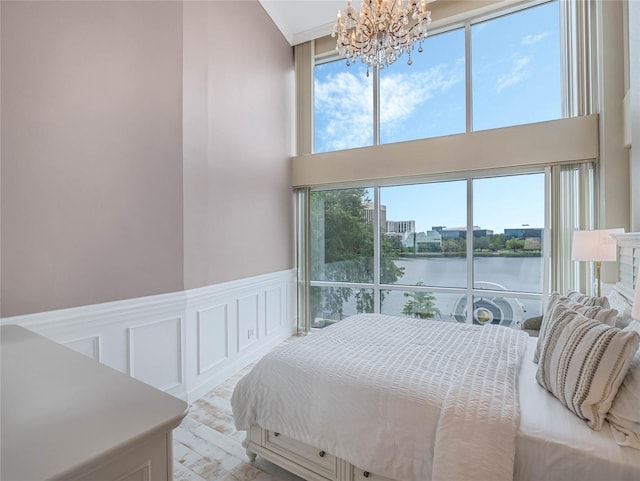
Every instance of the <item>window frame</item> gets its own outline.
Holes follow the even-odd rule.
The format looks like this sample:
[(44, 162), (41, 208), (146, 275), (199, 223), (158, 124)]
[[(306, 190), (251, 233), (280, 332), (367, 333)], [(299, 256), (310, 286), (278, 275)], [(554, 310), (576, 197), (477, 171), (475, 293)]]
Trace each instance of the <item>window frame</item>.
[[(352, 282), (315, 281), (305, 274), (304, 270), (299, 273), (299, 283), (306, 287), (302, 290), (308, 293), (312, 287), (344, 287), (356, 289), (372, 289), (374, 296), (374, 313), (380, 313), (380, 291), (425, 292), (461, 295), (466, 296), (467, 306), (473, 305), (474, 297), (497, 295), (510, 299), (519, 299), (536, 300), (544, 303), (550, 292), (549, 280), (550, 272), (551, 250), (547, 241), (551, 225), (549, 208), (551, 192), (549, 188), (551, 167), (535, 166), (534, 167), (510, 169), (498, 169), (490, 171), (475, 171), (413, 178), (402, 183), (395, 179), (388, 179), (362, 183), (348, 183), (318, 186), (299, 190), (298, 195), (300, 210), (309, 212), (311, 192), (357, 188), (372, 189), (374, 205), (374, 278), (372, 283)], [(540, 293), (475, 288), (473, 280), (474, 262), (473, 242), (467, 242), (466, 262), (467, 280), (467, 287), (440, 287), (426, 285), (422, 286), (401, 284), (385, 284), (380, 282), (380, 262), (381, 256), (380, 235), (375, 234), (380, 232), (380, 188), (387, 187), (453, 181), (465, 181), (467, 188), (466, 205), (467, 211), (467, 239), (473, 231), (473, 181), (477, 179), (531, 174), (544, 173), (544, 227), (542, 289)], [(310, 296), (305, 296), (299, 300), (298, 311), (301, 331), (308, 332), (311, 328)], [(309, 219), (300, 219), (297, 232), (306, 232), (306, 239), (309, 238)], [(468, 308), (466, 323), (473, 323), (473, 312)], [(310, 254), (308, 250), (306, 266), (310, 264)]]
[[(568, 19), (571, 15), (572, 5), (563, 5), (562, 0), (534, 0), (528, 2), (505, 6), (498, 8), (493, 7), (488, 13), (484, 10), (467, 13), (462, 20), (458, 16), (447, 18), (434, 22), (435, 26), (431, 28), (427, 38), (454, 30), (463, 29), (465, 38), (465, 129), (464, 133), (477, 132), (473, 128), (472, 67), (471, 26), (530, 9), (548, 3), (557, 2), (560, 13), (560, 21), (559, 30), (561, 46), (576, 44), (575, 38), (580, 32), (572, 27)], [(561, 53), (563, 57), (561, 61), (561, 119), (577, 115), (584, 115), (584, 113), (578, 113), (567, 99), (571, 99), (580, 88), (576, 86), (577, 76), (570, 64), (571, 60), (561, 47)], [(371, 146), (387, 145), (380, 143), (380, 72), (377, 67), (370, 68), (373, 79), (373, 142)], [(315, 104), (313, 91), (315, 83), (315, 66), (335, 61), (345, 61), (334, 50), (315, 55), (312, 62), (311, 85), (311, 114), (315, 119)], [(316, 153), (315, 146), (315, 126), (310, 133), (312, 153)]]

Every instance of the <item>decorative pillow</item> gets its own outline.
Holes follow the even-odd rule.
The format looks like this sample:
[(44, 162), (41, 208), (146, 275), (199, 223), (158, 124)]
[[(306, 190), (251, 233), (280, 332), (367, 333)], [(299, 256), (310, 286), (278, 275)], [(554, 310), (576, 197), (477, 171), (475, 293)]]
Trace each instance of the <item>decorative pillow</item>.
[(525, 319), (522, 324), (522, 330), (539, 330), (541, 326), (543, 316), (536, 316)]
[(565, 293), (565, 297), (569, 298), (569, 299), (582, 305), (589, 306), (598, 306), (606, 308), (610, 308), (609, 302), (606, 296), (599, 297), (595, 297), (589, 296), (573, 290), (570, 290)]
[(557, 329), (561, 329), (565, 321), (565, 317), (572, 309), (560, 300), (565, 298), (558, 293), (553, 293), (550, 297), (547, 308), (543, 316), (540, 328), (539, 336), (534, 355), (533, 362), (538, 363), (544, 345), (548, 337), (552, 335)]
[[(612, 434), (617, 443), (622, 446), (628, 446), (640, 450), (640, 350), (635, 354), (628, 371), (621, 384), (611, 407), (606, 417), (610, 424)], [(623, 331), (634, 331), (640, 334), (640, 322), (634, 320)]]
[(614, 309), (606, 308), (598, 306), (573, 306), (569, 305), (569, 307), (586, 317), (590, 319), (596, 320), (600, 322), (609, 326), (615, 327), (615, 321), (618, 311)]
[(567, 408), (586, 421), (590, 428), (597, 431), (601, 430), (605, 417), (624, 378), (640, 343), (640, 335), (635, 332), (626, 332), (586, 317), (565, 307), (558, 306), (553, 310), (561, 310), (557, 320), (553, 324), (541, 352), (536, 378), (538, 382), (562, 402)]
[(534, 354), (534, 362), (538, 362), (541, 350), (546, 338), (547, 325), (553, 320), (552, 313), (554, 306), (561, 304), (577, 312), (590, 319), (594, 319), (607, 325), (613, 326), (615, 322), (615, 318), (618, 312), (614, 309), (609, 309), (595, 305), (583, 305), (560, 295), (559, 293), (553, 293), (550, 298), (546, 313), (543, 317), (540, 327), (539, 339)]
[(631, 316), (631, 305), (619, 291), (614, 288), (607, 296), (610, 306), (618, 311), (618, 314), (615, 319), (615, 327), (624, 328), (634, 319)]

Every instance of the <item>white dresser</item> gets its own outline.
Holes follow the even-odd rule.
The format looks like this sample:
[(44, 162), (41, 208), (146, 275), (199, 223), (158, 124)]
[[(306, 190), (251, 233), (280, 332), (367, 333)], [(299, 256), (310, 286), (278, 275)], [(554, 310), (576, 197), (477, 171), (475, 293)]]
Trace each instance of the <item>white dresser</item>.
[(0, 327), (1, 345), (1, 415), (0, 478), (4, 481), (38, 481), (43, 480), (90, 481), (172, 481), (172, 430), (178, 426), (188, 411), (187, 403), (21, 327), (14, 325)]

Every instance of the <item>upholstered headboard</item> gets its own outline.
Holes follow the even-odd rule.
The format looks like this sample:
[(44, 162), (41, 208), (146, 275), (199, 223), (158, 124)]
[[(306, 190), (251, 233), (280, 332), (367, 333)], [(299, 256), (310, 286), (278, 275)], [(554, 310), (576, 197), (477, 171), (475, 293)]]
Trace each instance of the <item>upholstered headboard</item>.
[(618, 247), (618, 279), (614, 288), (621, 294), (632, 304), (634, 289), (640, 275), (640, 232), (634, 233), (616, 234), (611, 236), (616, 239)]

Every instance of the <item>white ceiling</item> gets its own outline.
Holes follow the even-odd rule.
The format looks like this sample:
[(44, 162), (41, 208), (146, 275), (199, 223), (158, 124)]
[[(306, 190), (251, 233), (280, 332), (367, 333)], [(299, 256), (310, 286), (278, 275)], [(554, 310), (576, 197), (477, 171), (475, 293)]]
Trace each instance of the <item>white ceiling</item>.
[[(268, 14), (287, 40), (292, 46), (330, 34), (333, 30), (338, 10), (344, 10), (347, 4), (347, 0), (258, 0)], [(352, 0), (352, 4), (356, 11), (360, 9), (362, 0)], [(426, 0), (428, 4), (439, 0)]]
[[(347, 1), (343, 0), (258, 0), (291, 45), (295, 45), (325, 35), (330, 34), (335, 23), (337, 11), (345, 8)], [(352, 5), (358, 9), (361, 1), (355, 0)]]

